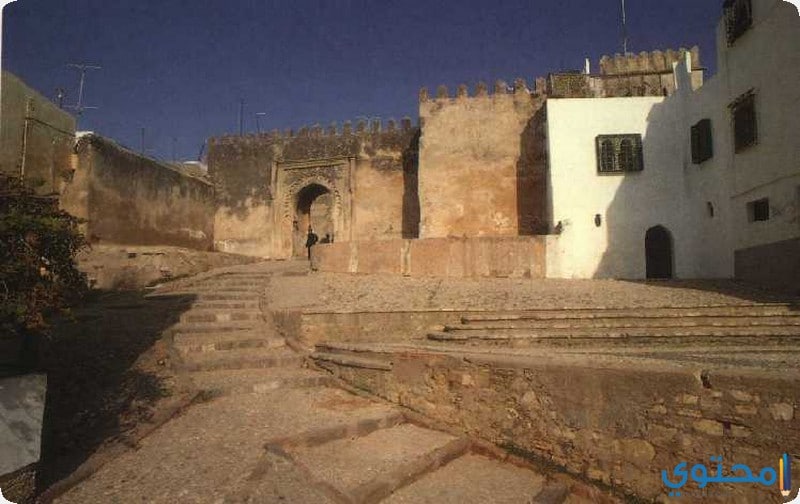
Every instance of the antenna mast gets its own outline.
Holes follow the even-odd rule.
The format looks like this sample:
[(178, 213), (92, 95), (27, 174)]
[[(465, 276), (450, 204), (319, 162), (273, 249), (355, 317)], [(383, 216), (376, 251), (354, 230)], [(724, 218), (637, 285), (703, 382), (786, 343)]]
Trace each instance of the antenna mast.
[(628, 33), (627, 28), (626, 9), (625, 0), (621, 0), (622, 20), (623, 49), (623, 55), (628, 55)]
[(101, 69), (101, 67), (94, 65), (69, 63), (68, 66), (78, 69), (81, 75), (80, 80), (77, 104), (67, 107), (75, 110), (78, 117), (82, 115), (83, 111), (89, 109), (96, 109), (99, 107), (89, 106), (83, 106), (83, 94), (86, 75), (87, 70)]

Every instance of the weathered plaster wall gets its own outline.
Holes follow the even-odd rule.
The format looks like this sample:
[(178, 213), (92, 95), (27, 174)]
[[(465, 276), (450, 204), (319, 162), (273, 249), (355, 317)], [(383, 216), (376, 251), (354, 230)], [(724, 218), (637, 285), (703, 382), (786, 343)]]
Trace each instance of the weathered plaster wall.
[(461, 87), (455, 98), (449, 98), (446, 88), (440, 88), (435, 99), (428, 99), (426, 90), (421, 93), (420, 112), (422, 131), (420, 142), (419, 181), (421, 221), (420, 236), (424, 238), (527, 235), (543, 231), (545, 186), (543, 175), (545, 166), (543, 140), (537, 133), (536, 113), (542, 107), (543, 96), (529, 91), (524, 81), (519, 80), (510, 94), (504, 83), (498, 83), (493, 94), (488, 94), (485, 86), (479, 85), (475, 97), (467, 97), (466, 87)]
[(60, 193), (72, 174), (71, 156), (76, 124), (74, 117), (59, 108), (49, 100), (31, 88), (11, 73), (3, 71), (0, 85), (0, 172), (16, 175), (20, 175), (41, 194)]
[(545, 237), (483, 237), (479, 238), (441, 238), (406, 240), (362, 241), (318, 245), (312, 249), (312, 266), (319, 271), (373, 274), (389, 274), (422, 277), (496, 277), (543, 278), (545, 273)]
[(65, 191), (61, 203), (65, 210), (88, 219), (86, 234), (91, 241), (106, 243), (144, 245), (172, 245), (205, 250), (211, 249), (213, 241), (214, 189), (206, 180), (188, 176), (169, 166), (141, 156), (97, 135), (85, 135), (76, 144), (77, 170), (73, 181)]
[(348, 122), (343, 129), (302, 128), (297, 134), (291, 132), (242, 137), (226, 137), (210, 140), (208, 158), (209, 172), (218, 190), (218, 208), (215, 219), (216, 246), (218, 250), (265, 257), (283, 258), (297, 255), (298, 243), (305, 240), (305, 229), (295, 232), (292, 222), (297, 220), (298, 194), (311, 184), (317, 184), (329, 191), (335, 241), (395, 239), (416, 236), (418, 225), (416, 142), (419, 134), (407, 119), (398, 125), (391, 121), (384, 127), (375, 122), (368, 126), (362, 122), (353, 130)]
[[(725, 107), (747, 91), (754, 90), (758, 143), (738, 153), (729, 147), (720, 153), (727, 164), (731, 185), (732, 228), (736, 255), (736, 276), (747, 280), (760, 281), (773, 286), (800, 285), (800, 271), (796, 254), (797, 247), (788, 245), (800, 238), (800, 145), (796, 140), (796, 131), (800, 130), (800, 90), (796, 84), (800, 78), (800, 19), (794, 6), (781, 0), (753, 0), (753, 25), (729, 47), (725, 41), (725, 23), (720, 23), (717, 32), (719, 71), (715, 78), (720, 80), (719, 106)], [(750, 222), (746, 204), (763, 198), (769, 198), (770, 216), (768, 221)], [(773, 263), (767, 268), (753, 268), (754, 257), (761, 257)], [(732, 136), (730, 123), (721, 123), (722, 134)], [(773, 268), (779, 264), (787, 265), (780, 274)]]

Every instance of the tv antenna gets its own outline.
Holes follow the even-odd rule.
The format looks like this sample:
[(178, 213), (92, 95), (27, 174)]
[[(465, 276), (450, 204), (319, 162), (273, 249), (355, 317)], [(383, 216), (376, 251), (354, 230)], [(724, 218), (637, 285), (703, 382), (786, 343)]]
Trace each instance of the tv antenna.
[(626, 9), (625, 0), (621, 0), (622, 25), (622, 33), (623, 55), (628, 55), (628, 35), (627, 26)]
[(255, 115), (257, 130), (259, 134), (261, 133), (260, 118), (268, 116), (266, 112), (256, 112)]
[(78, 69), (80, 73), (80, 80), (78, 97), (76, 104), (68, 107), (76, 111), (76, 115), (80, 117), (84, 110), (95, 109), (99, 107), (91, 106), (87, 106), (83, 105), (83, 94), (87, 70), (98, 70), (102, 67), (94, 65), (69, 63), (67, 66)]

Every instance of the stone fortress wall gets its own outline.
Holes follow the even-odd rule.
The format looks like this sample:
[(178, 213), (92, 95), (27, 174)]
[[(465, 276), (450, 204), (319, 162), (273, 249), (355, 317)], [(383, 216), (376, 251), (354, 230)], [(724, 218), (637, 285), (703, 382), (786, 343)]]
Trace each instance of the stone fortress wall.
[(62, 208), (86, 221), (85, 232), (91, 242), (96, 243), (131, 245), (170, 245), (205, 250), (212, 249), (214, 202), (214, 188), (207, 180), (187, 175), (175, 167), (144, 157), (100, 136), (90, 134), (79, 137), (75, 147), (76, 169), (60, 198)]
[(421, 238), (497, 236), (502, 237), (541, 234), (546, 233), (545, 198), (546, 156), (541, 126), (543, 119), (542, 108), (545, 97), (541, 89), (530, 91), (525, 79), (515, 80), (513, 88), (502, 81), (495, 83), (493, 93), (489, 94), (486, 84), (478, 83), (473, 97), (469, 96), (466, 85), (459, 86), (455, 97), (450, 97), (446, 86), (439, 86), (435, 98), (429, 98), (426, 89), (420, 92), (420, 119), (423, 126), (420, 141), (419, 183), (421, 216)]
[[(305, 255), (306, 223), (298, 205), (309, 204), (310, 188), (314, 188), (329, 200), (332, 235), (334, 241), (380, 240), (416, 237), (419, 210), (417, 200), (417, 145), (419, 129), (413, 126), (409, 118), (398, 123), (390, 120), (385, 126), (378, 121), (357, 123), (354, 129), (349, 121), (340, 128), (316, 126), (283, 133), (275, 132), (259, 135), (223, 137), (209, 140), (208, 157), (209, 173), (217, 188), (218, 206), (215, 219), (215, 243), (218, 250), (275, 258)], [(319, 197), (310, 202), (313, 215)]]
[(599, 73), (592, 73), (588, 65), (583, 72), (561, 72), (551, 73), (544, 84), (548, 96), (554, 98), (593, 98), (672, 95), (677, 89), (673, 73), (675, 65), (685, 60), (687, 53), (691, 59), (691, 81), (693, 90), (703, 86), (704, 70), (701, 64), (699, 47), (695, 46), (690, 49), (684, 48), (674, 50), (642, 52), (635, 54), (604, 56), (599, 60)]

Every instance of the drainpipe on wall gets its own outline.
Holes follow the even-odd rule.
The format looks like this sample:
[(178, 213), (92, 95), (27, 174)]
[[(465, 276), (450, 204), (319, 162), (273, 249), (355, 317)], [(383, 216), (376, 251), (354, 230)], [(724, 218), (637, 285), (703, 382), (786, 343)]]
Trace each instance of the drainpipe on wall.
[(22, 146), (21, 151), (21, 155), (20, 174), (19, 172), (20, 179), (24, 180), (25, 176), (26, 155), (27, 149), (28, 136), (29, 128), (29, 119), (27, 116), (24, 121), (23, 134)]

